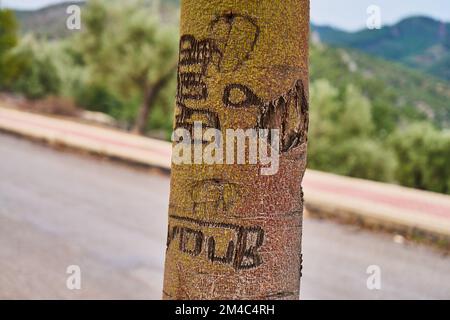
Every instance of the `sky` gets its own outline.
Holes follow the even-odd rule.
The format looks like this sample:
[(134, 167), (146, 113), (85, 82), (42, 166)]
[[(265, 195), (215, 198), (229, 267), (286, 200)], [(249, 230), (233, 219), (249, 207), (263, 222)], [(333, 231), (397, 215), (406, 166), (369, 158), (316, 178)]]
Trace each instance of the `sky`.
[[(311, 0), (311, 19), (314, 23), (322, 25), (329, 25), (350, 31), (360, 29), (365, 27), (368, 16), (366, 10), (371, 5), (376, 5), (380, 7), (381, 21), (383, 25), (395, 23), (405, 17), (413, 15), (425, 15), (433, 17), (437, 19), (450, 22), (450, 0), (347, 0)], [(64, 2), (64, 0), (0, 0), (3, 7), (22, 9), (36, 9), (53, 3)]]

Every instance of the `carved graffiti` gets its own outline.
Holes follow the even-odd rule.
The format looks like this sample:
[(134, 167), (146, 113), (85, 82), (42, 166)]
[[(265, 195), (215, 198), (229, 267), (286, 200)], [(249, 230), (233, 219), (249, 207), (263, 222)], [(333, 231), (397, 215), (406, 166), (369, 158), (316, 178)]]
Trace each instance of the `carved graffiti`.
[(245, 61), (249, 59), (251, 53), (254, 49), (259, 37), (260, 29), (256, 22), (252, 17), (245, 15), (233, 13), (227, 13), (217, 17), (211, 22), (210, 27), (211, 37), (222, 54), (218, 63), (218, 68), (220, 72), (233, 72), (239, 69)]
[[(194, 121), (200, 121), (206, 129), (210, 128), (221, 129), (218, 113), (204, 107), (200, 108), (192, 105), (191, 101), (202, 101), (207, 102), (209, 96), (208, 79), (208, 70), (211, 65), (219, 72), (235, 72), (249, 59), (256, 46), (260, 33), (260, 28), (254, 19), (247, 15), (232, 13), (225, 13), (214, 18), (209, 25), (209, 38), (199, 39), (189, 34), (183, 35), (180, 40), (180, 49), (178, 73), (176, 128), (186, 128), (192, 133)], [(302, 80), (297, 80), (292, 88), (279, 97), (266, 103), (247, 85), (240, 83), (230, 83), (223, 88), (222, 101), (226, 108), (240, 108), (259, 107), (259, 112), (256, 128), (261, 129), (280, 129), (280, 152), (284, 153), (305, 143), (308, 119), (308, 101)]]
[(193, 35), (183, 35), (180, 40), (178, 72), (177, 101), (181, 103), (188, 99), (195, 100), (206, 100), (208, 96), (208, 90), (205, 78), (208, 67), (215, 55), (222, 55), (216, 47), (212, 39), (197, 40)]
[(256, 127), (258, 129), (280, 129), (280, 152), (283, 153), (297, 147), (305, 142), (308, 122), (308, 101), (305, 89), (301, 80), (297, 80), (292, 88), (278, 98), (265, 103), (247, 86), (240, 84), (230, 84), (225, 87), (223, 95), (223, 102), (226, 107), (236, 108), (259, 107), (259, 114)]
[(281, 96), (260, 106), (260, 112), (257, 124), (257, 128), (266, 129), (280, 129), (280, 135), (281, 145), (280, 152), (286, 152), (297, 147), (306, 141), (307, 128), (308, 124), (308, 101), (302, 80), (297, 80), (291, 89)]
[(238, 187), (236, 184), (230, 183), (216, 179), (212, 179), (195, 183), (192, 189), (192, 197), (194, 205), (193, 210), (195, 214), (206, 214), (212, 212), (226, 212), (234, 203), (238, 195)]
[(240, 108), (244, 108), (252, 106), (258, 106), (262, 104), (260, 98), (248, 87), (244, 85), (240, 84), (230, 84), (225, 87), (223, 98), (223, 102), (226, 107)]
[(199, 73), (206, 74), (207, 67), (212, 60), (215, 54), (221, 54), (218, 49), (215, 45), (213, 39), (206, 39), (200, 40), (196, 39), (193, 35), (187, 35), (181, 36), (180, 41), (180, 51), (179, 64), (182, 66), (196, 66), (200, 67)]
[(211, 128), (220, 129), (220, 121), (217, 113), (206, 109), (199, 109), (189, 108), (183, 104), (179, 103), (177, 106), (177, 113), (175, 118), (176, 124), (176, 128), (184, 128), (188, 130), (192, 133), (194, 122), (197, 121), (202, 122), (203, 128)]
[[(177, 85), (177, 106), (179, 110), (176, 121), (176, 128), (182, 127), (191, 130), (193, 121), (203, 121), (196, 119), (197, 115), (202, 119), (206, 118), (205, 127), (220, 129), (218, 114), (211, 111), (195, 109), (188, 101), (208, 101), (209, 91), (207, 80), (208, 68), (213, 65), (219, 72), (235, 71), (248, 59), (256, 44), (259, 34), (259, 28), (251, 17), (229, 13), (214, 18), (210, 25), (211, 37), (204, 39), (198, 39), (191, 34), (182, 35), (180, 40)], [(237, 85), (229, 87), (227, 99), (228, 105), (236, 107), (250, 103), (256, 96), (242, 86)], [(245, 96), (243, 101), (234, 100), (237, 94), (239, 99), (239, 91)]]
[(264, 232), (262, 228), (258, 227), (247, 227), (231, 224), (210, 222), (189, 218), (170, 215), (169, 230), (167, 240), (167, 249), (173, 247), (183, 253), (195, 257), (203, 256), (212, 263), (217, 263), (230, 266), (237, 270), (242, 270), (256, 268), (264, 262), (258, 251), (263, 244), (264, 238)]

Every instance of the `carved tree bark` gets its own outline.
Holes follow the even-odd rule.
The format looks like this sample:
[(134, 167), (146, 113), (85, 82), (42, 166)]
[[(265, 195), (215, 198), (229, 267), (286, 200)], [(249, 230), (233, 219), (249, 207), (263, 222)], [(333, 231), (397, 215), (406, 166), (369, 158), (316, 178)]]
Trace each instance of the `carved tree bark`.
[(174, 127), (194, 131), (194, 121), (201, 121), (204, 127), (218, 129), (225, 135), (226, 129), (278, 129), (280, 134), (279, 148), (272, 149), (279, 157), (279, 170), (273, 175), (261, 175), (262, 164), (173, 164), (163, 298), (168, 299), (299, 299), (302, 256), (301, 245), (303, 198), (301, 184), (306, 165), (308, 117), (308, 66), (309, 0), (183, 0), (181, 8), (181, 31), (176, 119)]

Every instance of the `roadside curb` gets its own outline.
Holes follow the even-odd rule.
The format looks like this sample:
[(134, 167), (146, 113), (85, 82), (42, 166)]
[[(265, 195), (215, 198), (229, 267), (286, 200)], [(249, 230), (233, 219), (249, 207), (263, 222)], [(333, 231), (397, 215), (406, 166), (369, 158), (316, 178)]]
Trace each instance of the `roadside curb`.
[[(327, 217), (384, 230), (397, 232), (410, 238), (427, 238), (430, 242), (443, 244), (445, 248), (450, 249), (450, 196), (392, 185), (358, 179), (338, 176), (333, 174), (307, 170), (304, 181), (304, 188), (306, 207), (313, 216)], [(113, 129), (84, 124), (71, 120), (46, 116), (2, 107), (0, 102), (0, 130), (30, 139), (41, 141), (51, 145), (57, 145), (135, 164), (158, 168), (170, 173), (171, 155), (171, 143), (139, 136)]]

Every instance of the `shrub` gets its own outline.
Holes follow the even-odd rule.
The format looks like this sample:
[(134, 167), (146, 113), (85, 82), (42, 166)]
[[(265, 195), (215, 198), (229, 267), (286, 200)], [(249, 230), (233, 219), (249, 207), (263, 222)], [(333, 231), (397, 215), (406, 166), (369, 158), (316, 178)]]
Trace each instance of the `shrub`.
[(398, 158), (400, 165), (397, 171), (396, 177), (401, 184), (412, 187), (444, 193), (450, 193), (450, 134), (436, 129), (431, 125), (427, 123), (417, 123), (404, 128), (398, 129), (390, 139), (390, 143)]

